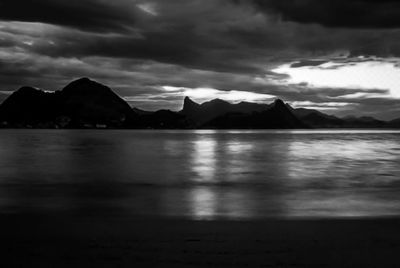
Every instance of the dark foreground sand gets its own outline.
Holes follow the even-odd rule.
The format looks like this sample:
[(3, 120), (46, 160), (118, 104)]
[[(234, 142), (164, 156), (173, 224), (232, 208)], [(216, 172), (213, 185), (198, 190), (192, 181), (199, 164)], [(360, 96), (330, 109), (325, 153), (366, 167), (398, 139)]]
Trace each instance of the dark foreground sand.
[(122, 219), (117, 217), (99, 218), (66, 216), (54, 217), (31, 215), (3, 215), (0, 219), (1, 258), (0, 267), (158, 267), (364, 267), (400, 267), (400, 219), (297, 220), (224, 221), (194, 221), (174, 219)]

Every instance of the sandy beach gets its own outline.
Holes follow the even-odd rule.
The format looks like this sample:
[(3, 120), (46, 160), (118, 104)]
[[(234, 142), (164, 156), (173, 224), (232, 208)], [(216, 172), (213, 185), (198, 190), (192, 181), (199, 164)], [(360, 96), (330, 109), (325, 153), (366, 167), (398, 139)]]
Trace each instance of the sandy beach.
[(400, 252), (400, 219), (349, 219), (327, 220), (316, 219), (288, 220), (225, 221), (192, 221), (181, 219), (172, 219), (139, 218), (131, 219), (114, 217), (102, 218), (81, 217), (64, 215), (55, 217), (32, 215), (2, 215), (1, 220), (1, 260), (3, 267), (399, 267), (398, 256)]

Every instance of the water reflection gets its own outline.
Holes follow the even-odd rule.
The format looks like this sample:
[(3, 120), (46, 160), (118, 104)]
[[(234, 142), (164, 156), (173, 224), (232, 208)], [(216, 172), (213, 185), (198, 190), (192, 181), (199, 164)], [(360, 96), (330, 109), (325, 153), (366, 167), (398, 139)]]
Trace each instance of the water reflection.
[(254, 144), (247, 141), (234, 140), (230, 142), (228, 142), (226, 143), (227, 153), (231, 155), (242, 155), (247, 153), (251, 153), (254, 149)]
[(216, 168), (217, 158), (216, 152), (217, 148), (217, 140), (206, 137), (199, 136), (198, 140), (193, 141), (192, 163), (190, 164), (195, 174), (194, 181), (203, 183), (207, 183), (215, 181), (215, 175), (217, 167)]
[(0, 132), (0, 212), (14, 212), (55, 213), (61, 211), (85, 214), (89, 213), (100, 214), (117, 213), (125, 215), (182, 216), (197, 219), (273, 217), (334, 217), (400, 215), (400, 133), (391, 131), (252, 131), (76, 131), (8, 130)]
[(384, 192), (378, 190), (372, 189), (367, 190), (363, 189), (357, 190), (342, 189), (340, 190), (308, 190), (292, 193), (287, 196), (286, 201), (290, 209), (285, 216), (290, 218), (295, 217), (363, 217), (386, 216), (398, 216), (400, 212), (399, 198), (395, 195), (399, 193), (394, 193), (389, 190)]
[(217, 197), (215, 191), (212, 191), (209, 187), (205, 186), (206, 187), (196, 187), (190, 190), (189, 189), (188, 198), (190, 209), (190, 214), (194, 219), (201, 220), (208, 219), (206, 220), (211, 220), (215, 218), (217, 214), (217, 208), (218, 202)]
[(224, 166), (223, 167), (226, 174), (226, 180), (232, 183), (237, 183), (250, 182), (252, 174), (260, 172), (259, 167), (257, 167), (258, 163), (256, 154), (258, 153), (257, 148), (255, 148), (255, 144), (249, 141), (236, 139), (229, 139), (225, 142), (224, 153), (225, 155), (220, 157), (223, 159)]
[(188, 215), (197, 220), (211, 220), (223, 217), (238, 219), (250, 218), (255, 216), (253, 209), (257, 204), (251, 204), (258, 199), (257, 193), (252, 190), (246, 189), (240, 189), (229, 187), (224, 188), (212, 186), (198, 186), (188, 190), (187, 201), (189, 208)]
[(384, 185), (391, 181), (396, 180), (399, 173), (399, 157), (400, 143), (396, 140), (383, 140), (379, 141), (373, 140), (343, 139), (336, 139), (329, 138), (321, 140), (292, 141), (289, 146), (287, 163), (288, 177), (308, 187), (317, 186), (321, 187), (325, 184), (330, 187), (337, 186), (337, 187), (366, 186), (373, 186)]

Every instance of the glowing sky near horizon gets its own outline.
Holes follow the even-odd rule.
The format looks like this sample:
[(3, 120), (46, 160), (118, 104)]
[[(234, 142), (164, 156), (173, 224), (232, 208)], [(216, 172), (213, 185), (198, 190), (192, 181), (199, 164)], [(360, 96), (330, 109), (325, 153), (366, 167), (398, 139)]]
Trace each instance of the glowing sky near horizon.
[(186, 96), (192, 99), (197, 102), (203, 102), (208, 101), (214, 99), (220, 99), (231, 102), (235, 103), (243, 101), (260, 103), (264, 103), (273, 100), (276, 96), (268, 94), (263, 94), (245, 91), (229, 90), (220, 90), (213, 88), (207, 88), (203, 87), (199, 88), (175, 87), (171, 86), (163, 86), (162, 89), (169, 93), (179, 94), (181, 97)]
[[(346, 63), (327, 62), (318, 66), (313, 66), (291, 67), (292, 64), (285, 64), (280, 66), (272, 71), (276, 73), (288, 75), (288, 77), (279, 81), (284, 84), (307, 84), (308, 87), (319, 88), (343, 88), (376, 89), (389, 90), (388, 94), (381, 94), (380, 97), (390, 97), (400, 99), (400, 69), (395, 61), (391, 62), (369, 60), (371, 61), (365, 61)], [(373, 94), (370, 96), (379, 97), (379, 94)], [(354, 93), (352, 97), (358, 97)]]

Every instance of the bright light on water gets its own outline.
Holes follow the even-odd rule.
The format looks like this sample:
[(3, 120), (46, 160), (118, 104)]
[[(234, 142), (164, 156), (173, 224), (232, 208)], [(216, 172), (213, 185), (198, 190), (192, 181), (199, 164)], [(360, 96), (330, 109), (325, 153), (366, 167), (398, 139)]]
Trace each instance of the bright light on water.
[(193, 151), (191, 155), (193, 159), (191, 165), (195, 174), (194, 177), (194, 181), (205, 183), (209, 182), (213, 182), (216, 170), (216, 143), (215, 139), (209, 139), (199, 136), (200, 139), (193, 142)]
[(0, 213), (22, 213), (26, 212), (53, 213), (63, 212), (80, 213), (121, 214), (127, 216), (138, 216), (142, 215), (187, 217), (198, 220), (211, 220), (219, 218), (241, 219), (263, 217), (291, 218), (296, 217), (349, 217), (400, 216), (400, 131), (339, 130), (291, 131), (96, 131), (3, 130), (0, 134)]

